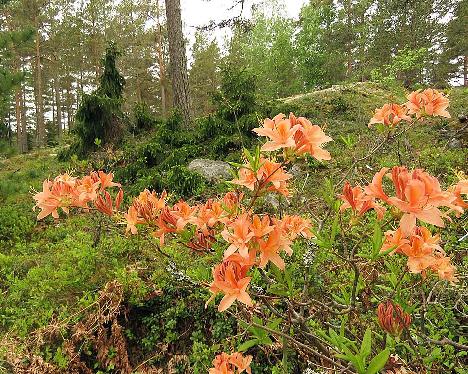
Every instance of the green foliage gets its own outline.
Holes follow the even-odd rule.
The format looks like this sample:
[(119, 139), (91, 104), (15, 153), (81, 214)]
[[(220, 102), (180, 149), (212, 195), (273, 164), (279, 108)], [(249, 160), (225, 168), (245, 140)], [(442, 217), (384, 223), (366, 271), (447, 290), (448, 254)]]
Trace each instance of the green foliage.
[(125, 81), (116, 68), (116, 60), (120, 54), (115, 44), (111, 43), (107, 49), (106, 54), (103, 60), (104, 71), (100, 79), (100, 87), (91, 94), (84, 94), (76, 115), (76, 125), (74, 130), (77, 135), (79, 140), (70, 149), (69, 155), (74, 153), (82, 156), (91, 151), (96, 149), (95, 139), (100, 139), (103, 145), (117, 142), (121, 139), (123, 130), (122, 125), (122, 114), (120, 109), (122, 102), (122, 93)]
[(201, 31), (197, 31), (195, 35), (195, 41), (192, 54), (193, 58), (193, 62), (190, 69), (189, 80), (192, 99), (192, 107), (197, 116), (206, 115), (213, 110), (213, 105), (211, 97), (218, 88), (220, 81), (220, 65), (221, 61), (219, 48), (215, 40), (209, 40), (207, 35)]
[[(15, 147), (11, 146), (7, 140), (2, 140), (0, 139), (0, 157), (4, 157), (8, 158), (16, 154), (17, 151)], [(4, 134), (6, 135), (0, 135), (0, 138), (6, 138), (8, 135)]]
[(167, 174), (167, 186), (169, 190), (177, 194), (181, 197), (187, 197), (200, 195), (203, 191), (205, 187), (205, 182), (202, 176), (199, 174), (190, 170), (184, 166), (177, 165), (172, 167)]
[(342, 331), (340, 335), (330, 328), (328, 334), (324, 334), (324, 338), (331, 342), (341, 353), (336, 356), (350, 362), (359, 374), (377, 374), (382, 369), (383, 369), (390, 355), (389, 349), (385, 349), (381, 351), (369, 360), (369, 357), (372, 352), (372, 332), (370, 328), (367, 328), (363, 337), (360, 347), (357, 346), (355, 342), (345, 337)]
[(230, 54), (224, 59), (237, 69), (246, 68), (256, 79), (257, 94), (263, 98), (269, 99), (288, 96), (298, 92), (303, 86), (298, 66), (297, 51), (295, 40), (296, 24), (287, 18), (284, 6), (277, 1), (272, 1), (259, 4), (253, 10), (250, 28), (234, 27), (234, 33), (229, 46)]
[(222, 68), (221, 89), (214, 94), (213, 99), (216, 109), (216, 115), (219, 117), (231, 122), (235, 121), (245, 114), (249, 114), (253, 112), (257, 105), (256, 95), (257, 79), (252, 71), (248, 69), (240, 67), (228, 62)]
[(136, 103), (133, 109), (134, 120), (133, 131), (136, 134), (138, 134), (149, 130), (153, 128), (157, 125), (161, 123), (161, 121), (157, 120), (150, 110), (146, 103)]
[(32, 214), (24, 214), (17, 205), (7, 205), (0, 207), (0, 244), (4, 248), (9, 245), (13, 245), (16, 243), (24, 243), (31, 234), (32, 230), (35, 226), (35, 222), (32, 218)]
[(409, 48), (405, 48), (399, 51), (392, 61), (392, 63), (376, 69), (372, 70), (371, 73), (372, 80), (383, 84), (386, 86), (394, 86), (398, 84), (397, 82), (403, 82), (406, 86), (416, 83), (412, 79), (416, 72), (420, 71), (423, 68), (428, 57), (429, 50), (423, 47), (415, 50)]

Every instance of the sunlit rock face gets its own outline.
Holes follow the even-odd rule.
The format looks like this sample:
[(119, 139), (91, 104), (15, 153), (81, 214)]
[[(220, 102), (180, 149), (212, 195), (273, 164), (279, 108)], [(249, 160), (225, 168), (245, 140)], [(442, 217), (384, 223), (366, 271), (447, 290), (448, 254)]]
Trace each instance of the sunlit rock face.
[(197, 172), (203, 176), (207, 180), (211, 182), (217, 182), (232, 179), (233, 176), (231, 172), (232, 168), (228, 163), (221, 161), (205, 159), (195, 159), (190, 162), (188, 168), (191, 170)]

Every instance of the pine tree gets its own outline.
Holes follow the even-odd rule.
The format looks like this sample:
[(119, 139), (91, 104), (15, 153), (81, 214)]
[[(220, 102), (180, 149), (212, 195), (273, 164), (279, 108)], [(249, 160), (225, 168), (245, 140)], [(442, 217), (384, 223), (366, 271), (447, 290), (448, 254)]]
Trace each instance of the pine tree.
[(170, 62), (170, 71), (173, 90), (174, 106), (181, 112), (185, 126), (188, 127), (191, 123), (191, 107), (187, 67), (186, 49), (185, 44), (182, 27), (180, 0), (165, 0), (169, 46)]
[(463, 77), (463, 84), (466, 88), (468, 85), (468, 38), (466, 37), (468, 14), (468, 2), (465, 0), (460, 0), (456, 5), (453, 19), (447, 24), (447, 41), (445, 45), (445, 50), (443, 56), (447, 62), (446, 64), (447, 76), (455, 78)]
[(196, 33), (192, 54), (194, 60), (190, 70), (189, 80), (191, 89), (192, 99), (195, 115), (205, 115), (211, 112), (214, 108), (211, 99), (214, 92), (219, 88), (220, 82), (220, 66), (221, 60), (219, 48), (215, 40), (209, 41), (204, 33), (200, 31)]
[[(21, 70), (18, 62), (19, 58), (16, 54), (17, 50), (31, 39), (34, 31), (26, 27), (24, 30), (13, 30), (8, 27), (11, 23), (11, 18), (12, 12), (6, 9), (6, 4), (10, 1), (3, 1), (0, 5), (0, 86), (0, 137), (10, 136), (11, 132), (9, 126), (5, 121), (9, 111), (13, 94), (24, 79), (25, 75)], [(17, 141), (19, 150), (24, 150), (23, 143), (24, 143), (21, 131), (21, 108), (18, 101), (19, 93), (17, 90), (16, 95), (16, 107), (15, 109)]]

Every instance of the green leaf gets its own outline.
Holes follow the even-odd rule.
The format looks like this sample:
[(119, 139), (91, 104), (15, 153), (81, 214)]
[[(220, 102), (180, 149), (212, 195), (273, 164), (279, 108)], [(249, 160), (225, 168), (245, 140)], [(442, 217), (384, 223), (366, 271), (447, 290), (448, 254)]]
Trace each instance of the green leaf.
[(383, 237), (382, 232), (379, 221), (377, 219), (375, 222), (374, 228), (374, 232), (372, 241), (373, 247), (373, 257), (374, 259), (378, 257), (380, 250), (382, 246), (382, 241)]
[(275, 318), (274, 320), (269, 322), (266, 326), (273, 330), (278, 330), (278, 328), (279, 324), (283, 321), (282, 318)]
[(375, 374), (379, 372), (385, 365), (390, 355), (390, 351), (389, 349), (385, 349), (382, 351), (372, 359), (367, 369), (366, 374)]
[(339, 227), (339, 212), (337, 212), (337, 213), (335, 216), (332, 227), (330, 238), (330, 246), (332, 246), (335, 240), (336, 234), (338, 233)]
[(271, 284), (267, 289), (268, 292), (279, 296), (288, 296), (289, 294), (289, 293), (285, 286), (281, 284)]
[(285, 271), (284, 276), (287, 283), (288, 289), (291, 294), (293, 291), (293, 285), (291, 277), (291, 270), (288, 268), (286, 268)]
[(245, 342), (238, 346), (238, 350), (239, 352), (243, 352), (250, 348), (255, 346), (259, 344), (259, 340), (257, 339), (252, 339)]
[(371, 343), (372, 333), (370, 328), (368, 327), (365, 332), (361, 345), (360, 350), (360, 355), (364, 360), (370, 355), (371, 351)]
[(380, 257), (384, 256), (395, 250), (397, 246), (393, 246), (388, 249), (382, 252), (380, 252), (377, 254), (377, 258)]

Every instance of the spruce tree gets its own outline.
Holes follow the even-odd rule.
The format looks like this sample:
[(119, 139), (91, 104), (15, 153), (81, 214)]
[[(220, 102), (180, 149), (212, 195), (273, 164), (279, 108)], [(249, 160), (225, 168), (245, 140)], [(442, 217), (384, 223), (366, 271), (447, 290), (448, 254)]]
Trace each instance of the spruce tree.
[(126, 81), (116, 68), (116, 61), (120, 53), (114, 43), (111, 43), (106, 50), (105, 56), (103, 60), (104, 71), (100, 79), (100, 85), (95, 91), (88, 95), (84, 94), (76, 115), (76, 126), (75, 131), (79, 138), (79, 143), (72, 147), (72, 151), (82, 156), (93, 150), (98, 146), (102, 146), (112, 143), (116, 143), (121, 139), (123, 131), (121, 106), (122, 102), (123, 89)]

